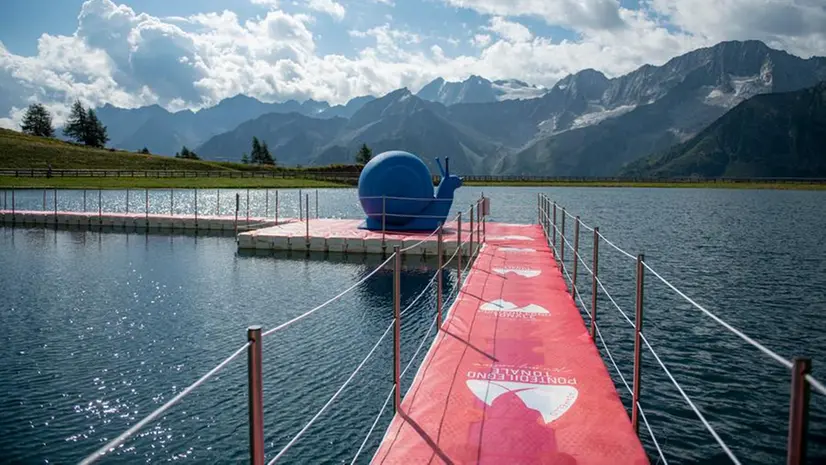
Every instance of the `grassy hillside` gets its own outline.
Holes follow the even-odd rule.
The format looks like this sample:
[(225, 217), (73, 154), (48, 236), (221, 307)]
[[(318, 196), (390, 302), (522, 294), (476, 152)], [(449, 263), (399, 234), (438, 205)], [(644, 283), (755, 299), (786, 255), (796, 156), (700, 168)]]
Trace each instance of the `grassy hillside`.
[[(58, 140), (32, 136), (5, 129), (0, 129), (0, 169), (47, 169), (50, 163), (54, 170), (75, 169), (120, 170), (150, 171), (157, 170), (212, 171), (272, 171), (278, 168), (232, 163), (177, 159), (173, 157), (154, 155), (145, 155), (119, 150), (90, 148)], [(65, 178), (0, 177), (0, 187), (109, 188), (208, 187), (270, 187), (277, 188), (300, 187), (338, 187), (346, 184), (308, 179), (302, 179), (299, 173), (297, 177), (278, 178), (165, 178), (69, 177)], [(353, 171), (352, 166), (330, 166), (325, 170), (349, 173)], [(284, 171), (312, 174), (314, 170), (289, 169)]]
[(36, 137), (5, 129), (0, 129), (0, 169), (47, 168), (50, 162), (53, 169), (95, 169), (146, 170), (231, 170), (229, 166), (194, 160), (177, 159), (172, 157), (139, 154), (125, 151), (89, 148), (54, 139)]

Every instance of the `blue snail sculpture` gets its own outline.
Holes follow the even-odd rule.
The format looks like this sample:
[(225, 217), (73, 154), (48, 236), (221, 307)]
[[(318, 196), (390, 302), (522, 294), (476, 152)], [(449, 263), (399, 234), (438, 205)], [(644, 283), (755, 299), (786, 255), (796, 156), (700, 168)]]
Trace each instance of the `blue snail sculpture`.
[(462, 185), (462, 179), (449, 173), (449, 161), (447, 157), (443, 168), (438, 158), (436, 160), (442, 175), (441, 181), (434, 193), (432, 177), (428, 168), (416, 155), (402, 151), (388, 151), (380, 154), (369, 161), (364, 167), (359, 178), (358, 189), (360, 202), (368, 218), (360, 225), (360, 229), (398, 231), (434, 231), (440, 223), (444, 223), (452, 205), (455, 190)]

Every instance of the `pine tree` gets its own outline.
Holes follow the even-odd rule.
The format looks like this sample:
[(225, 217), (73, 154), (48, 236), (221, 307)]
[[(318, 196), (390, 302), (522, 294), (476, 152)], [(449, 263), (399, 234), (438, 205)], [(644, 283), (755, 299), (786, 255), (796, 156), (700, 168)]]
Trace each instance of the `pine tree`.
[(263, 160), (262, 153), (262, 148), (259, 140), (254, 135), (252, 145), (251, 157), (250, 161), (254, 164), (261, 164)]
[(72, 139), (76, 142), (82, 142), (86, 139), (84, 137), (86, 125), (87, 113), (85, 109), (79, 100), (76, 100), (72, 107), (71, 112), (63, 131), (64, 135)]
[(94, 147), (103, 148), (109, 140), (107, 133), (107, 128), (101, 123), (93, 109), (88, 109), (86, 116), (83, 140), (85, 145)]
[(356, 159), (357, 164), (365, 165), (369, 162), (372, 157), (372, 150), (364, 143), (357, 154)]
[(52, 117), (42, 104), (38, 103), (34, 103), (29, 106), (24, 116), (23, 123), (21, 126), (22, 132), (41, 137), (54, 137), (54, 129), (52, 125)]
[(244, 164), (249, 164), (250, 162), (250, 160), (248, 155), (245, 151), (242, 155), (241, 162)]
[(145, 147), (139, 152), (142, 154), (146, 154), (146, 155), (150, 154), (150, 152), (147, 147)]
[(264, 141), (261, 148), (261, 158), (263, 164), (271, 165), (275, 165), (275, 161), (268, 148), (267, 142)]
[(180, 152), (180, 158), (187, 159), (191, 157), (191, 155), (189, 149), (185, 146), (183, 146)]

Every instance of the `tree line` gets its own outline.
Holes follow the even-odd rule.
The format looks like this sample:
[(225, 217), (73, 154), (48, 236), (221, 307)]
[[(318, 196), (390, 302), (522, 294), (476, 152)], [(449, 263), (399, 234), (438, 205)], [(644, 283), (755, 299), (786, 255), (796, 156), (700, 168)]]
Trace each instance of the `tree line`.
[[(102, 149), (109, 140), (106, 126), (98, 119), (94, 110), (85, 108), (78, 99), (73, 105), (68, 119), (63, 129), (63, 134), (78, 143)], [(33, 103), (26, 109), (21, 126), (22, 132), (35, 136), (52, 138), (55, 134), (51, 115), (41, 103)]]

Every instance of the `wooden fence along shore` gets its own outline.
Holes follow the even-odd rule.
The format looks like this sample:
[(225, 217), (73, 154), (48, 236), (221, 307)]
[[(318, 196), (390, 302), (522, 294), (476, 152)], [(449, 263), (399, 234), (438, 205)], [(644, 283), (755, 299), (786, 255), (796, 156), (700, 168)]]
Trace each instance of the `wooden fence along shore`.
[[(0, 169), (0, 177), (80, 177), (184, 178), (276, 178), (291, 179), (296, 178), (345, 183), (356, 184), (360, 173), (356, 171), (277, 170), (247, 171), (217, 170), (106, 170), (79, 169), (33, 169)], [(468, 183), (564, 183), (648, 183), (652, 184), (663, 183), (741, 183), (764, 184), (806, 184), (821, 185), (826, 184), (826, 178), (762, 177), (599, 177), (577, 176), (543, 176), (521, 175), (500, 176), (482, 175), (462, 175), (463, 180)], [(439, 183), (439, 176), (434, 176), (434, 183)]]

